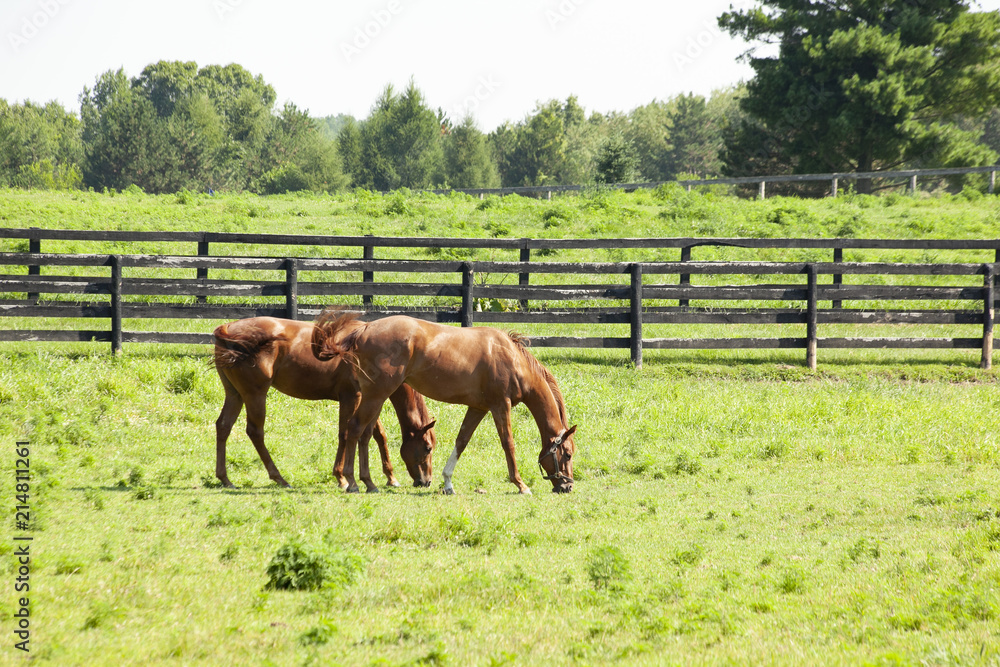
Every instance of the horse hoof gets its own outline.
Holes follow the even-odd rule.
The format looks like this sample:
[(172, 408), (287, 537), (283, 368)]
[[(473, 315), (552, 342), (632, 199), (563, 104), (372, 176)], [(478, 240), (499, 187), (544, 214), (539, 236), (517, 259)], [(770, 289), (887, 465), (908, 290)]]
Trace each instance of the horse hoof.
[(387, 486), (390, 487), (400, 487), (400, 483), (395, 479), (392, 479), (388, 481)]
[(520, 490), (519, 493), (522, 495), (533, 495), (531, 489), (526, 487), (526, 488)]
[(359, 487), (355, 485), (356, 486), (350, 486), (346, 489), (346, 493), (353, 494), (360, 493)]
[(376, 487), (371, 487), (366, 490), (367, 491), (365, 492), (370, 494), (375, 493), (375, 494), (380, 493), (380, 489)]
[(443, 493), (446, 495), (456, 495), (456, 493), (454, 489), (450, 487), (447, 487), (443, 489)]

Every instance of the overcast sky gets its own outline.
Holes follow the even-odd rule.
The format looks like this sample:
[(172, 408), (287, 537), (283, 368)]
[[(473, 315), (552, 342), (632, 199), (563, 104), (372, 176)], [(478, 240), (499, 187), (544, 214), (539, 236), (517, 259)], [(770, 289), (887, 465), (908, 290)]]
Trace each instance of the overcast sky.
[[(756, 4), (750, 0), (721, 0), (640, 2), (636, 0), (513, 0), (485, 3), (455, 0), (364, 0), (349, 2), (234, 0), (174, 0), (170, 3), (135, 0), (3, 0), (0, 14), (0, 97), (12, 101), (57, 101), (76, 112), (79, 93), (102, 72), (120, 67), (136, 77), (146, 65), (161, 60), (195, 61), (200, 65), (237, 63), (263, 78), (276, 89), (279, 106), (288, 100), (318, 116), (347, 113), (363, 119), (386, 83), (401, 88), (412, 77), (432, 107), (442, 107), (455, 119), (470, 111), (487, 132), (506, 120), (519, 121), (540, 101), (576, 95), (587, 111), (626, 111), (648, 102), (692, 92), (704, 95), (750, 78), (752, 70), (737, 59), (749, 46), (720, 32), (715, 19), (732, 5), (742, 9)], [(990, 11), (1000, 8), (1000, 0), (983, 0), (978, 7)]]

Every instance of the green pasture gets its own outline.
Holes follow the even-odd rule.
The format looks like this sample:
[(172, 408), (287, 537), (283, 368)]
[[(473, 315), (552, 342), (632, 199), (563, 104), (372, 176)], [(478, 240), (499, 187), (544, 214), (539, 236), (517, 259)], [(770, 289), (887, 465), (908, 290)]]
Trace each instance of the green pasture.
[[(0, 664), (111, 665), (671, 665), (707, 664), (1000, 665), (1000, 448), (995, 420), (1000, 401), (997, 372), (980, 370), (978, 350), (820, 350), (818, 372), (804, 368), (804, 351), (646, 351), (640, 371), (627, 365), (627, 350), (535, 350), (556, 375), (577, 430), (574, 492), (555, 496), (537, 471), (538, 432), (523, 406), (513, 415), (520, 469), (534, 496), (517, 496), (490, 420), (484, 421), (455, 471), (456, 497), (439, 493), (440, 476), (465, 409), (430, 402), (439, 424), (434, 486), (414, 490), (392, 446), (401, 487), (373, 495), (343, 495), (330, 477), (337, 436), (334, 407), (271, 394), (266, 432), (270, 453), (293, 489), (273, 487), (238, 421), (229, 443), (228, 466), (236, 490), (220, 489), (214, 477), (215, 421), (224, 398), (206, 346), (129, 345), (115, 358), (104, 344), (4, 343), (0, 348), (0, 493), (7, 508), (1, 545)], [(876, 238), (994, 238), (1000, 221), (998, 199), (975, 195), (844, 197), (835, 201), (741, 200), (716, 193), (666, 191), (628, 194), (596, 192), (547, 200), (406, 194), (273, 197), (0, 192), (0, 226), (446, 236), (846, 236)], [(18, 536), (30, 535), (30, 654), (14, 649)], [(16, 527), (15, 444), (30, 442), (30, 524)], [(650, 328), (647, 336), (802, 335), (801, 326), (761, 333), (752, 328)], [(614, 327), (556, 328), (546, 324), (526, 333), (558, 335), (626, 335)], [(634, 251), (559, 252), (555, 259), (623, 260)], [(844, 259), (921, 262), (920, 254), (893, 251)], [(113, 244), (60, 242), (53, 251), (113, 252)], [(993, 261), (991, 254), (935, 253), (936, 261)], [(907, 328), (871, 327), (862, 334), (831, 329), (822, 335), (898, 335)], [(167, 330), (208, 332), (216, 322), (173, 321)], [(55, 327), (56, 321), (19, 319), (2, 326)], [(398, 446), (398, 424), (384, 412), (390, 440)], [(158, 328), (164, 323), (126, 322), (125, 329)], [(24, 249), (20, 241), (1, 241), (3, 251)], [(939, 335), (978, 335), (952, 326)], [(168, 244), (150, 244), (146, 251), (177, 251)], [(476, 259), (517, 259), (479, 251)]]
[[(330, 478), (337, 429), (331, 406), (271, 395), (267, 431), (271, 452), (294, 489), (272, 487), (239, 423), (229, 445), (229, 470), (237, 490), (219, 489), (214, 479), (214, 423), (223, 395), (205, 350), (133, 345), (117, 360), (93, 345), (5, 345), (0, 352), (0, 425), (4, 470), (14, 470), (14, 441), (31, 442), (32, 658), (44, 664), (390, 664), (996, 664), (1000, 656), (1000, 452), (993, 416), (1000, 402), (995, 375), (954, 357), (904, 365), (883, 358), (827, 364), (815, 375), (781, 355), (651, 353), (639, 372), (607, 353), (538, 352), (561, 382), (573, 423), (579, 424), (576, 487), (570, 496), (555, 496), (537, 473), (538, 434), (526, 409), (514, 411), (521, 470), (536, 495), (520, 498), (509, 483), (495, 433), (487, 419), (456, 469), (456, 497), (410, 486), (373, 495), (342, 495)], [(292, 591), (268, 588), (268, 568), (289, 544), (328, 566), (318, 589)], [(432, 402), (440, 428), (435, 481), (461, 421), (462, 409)], [(9, 586), (3, 601), (3, 624), (14, 623), (13, 511), (1, 549)], [(7, 473), (0, 491), (14, 506), (12, 475)], [(20, 663), (11, 641), (0, 654), (7, 664)], [(398, 443), (398, 428), (386, 411), (391, 439)]]

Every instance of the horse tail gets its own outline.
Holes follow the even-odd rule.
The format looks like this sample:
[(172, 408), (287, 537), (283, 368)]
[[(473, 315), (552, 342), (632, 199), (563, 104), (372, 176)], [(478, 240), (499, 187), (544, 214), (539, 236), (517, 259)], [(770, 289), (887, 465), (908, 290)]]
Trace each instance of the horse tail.
[(345, 311), (338, 308), (327, 308), (315, 319), (312, 337), (312, 346), (315, 356), (320, 360), (325, 361), (339, 356), (352, 364), (355, 360), (352, 350), (364, 323), (359, 320), (356, 312)]
[(214, 360), (217, 368), (227, 368), (245, 365), (255, 365), (258, 355), (281, 337), (275, 335), (256, 327), (252, 327), (236, 332), (229, 331), (230, 322), (216, 328), (213, 334), (215, 346), (214, 351)]

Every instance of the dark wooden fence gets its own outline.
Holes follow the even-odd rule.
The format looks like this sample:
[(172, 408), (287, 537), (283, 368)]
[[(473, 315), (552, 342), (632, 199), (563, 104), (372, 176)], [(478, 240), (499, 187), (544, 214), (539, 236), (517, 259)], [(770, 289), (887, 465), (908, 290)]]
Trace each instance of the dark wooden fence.
[[(376, 317), (400, 313), (440, 322), (498, 325), (521, 323), (628, 325), (628, 337), (535, 336), (533, 346), (628, 349), (637, 367), (645, 349), (806, 349), (806, 364), (815, 369), (819, 348), (943, 348), (980, 350), (982, 368), (991, 367), (996, 274), (1000, 240), (902, 240), (694, 238), (629, 239), (496, 239), (349, 237), (244, 234), (0, 229), (0, 239), (28, 241), (27, 251), (0, 252), (0, 317), (19, 325), (26, 318), (88, 318), (110, 321), (110, 327), (81, 330), (4, 328), (0, 333), (2, 341), (109, 341), (117, 354), (125, 342), (206, 344), (211, 342), (209, 327), (199, 333), (128, 331), (124, 320), (193, 319), (221, 320), (264, 315), (311, 320), (327, 302), (357, 304)], [(794, 337), (651, 338), (643, 336), (643, 326), (661, 324), (694, 325), (709, 324), (804, 325), (802, 334)], [(975, 337), (820, 337), (820, 326), (870, 324), (975, 325)], [(828, 261), (696, 261), (692, 254), (702, 248), (828, 253)], [(439, 259), (375, 259), (378, 248), (408, 251), (490, 249), (517, 252), (517, 261), (482, 261)], [(977, 259), (965, 262), (844, 262), (844, 251), (938, 251)], [(569, 249), (643, 252), (647, 261), (599, 262), (540, 262), (531, 255)], [(44, 252), (45, 246), (68, 242), (114, 245), (114, 253)], [(372, 309), (373, 297), (432, 299), (432, 307), (395, 307)], [(117, 251), (135, 243), (176, 244), (177, 254), (147, 254)], [(264, 256), (232, 256), (232, 244), (250, 244)], [(302, 250), (289, 256), (269, 256), (269, 245)], [(355, 257), (306, 257), (301, 254), (332, 254), (332, 248), (345, 249)], [(506, 309), (477, 311), (476, 305), (490, 300)], [(489, 283), (500, 276), (518, 279), (516, 284)], [(394, 273), (392, 281), (376, 281), (377, 274)], [(417, 276), (418, 281), (398, 280), (399, 273)], [(664, 258), (648, 262), (649, 253)]]

